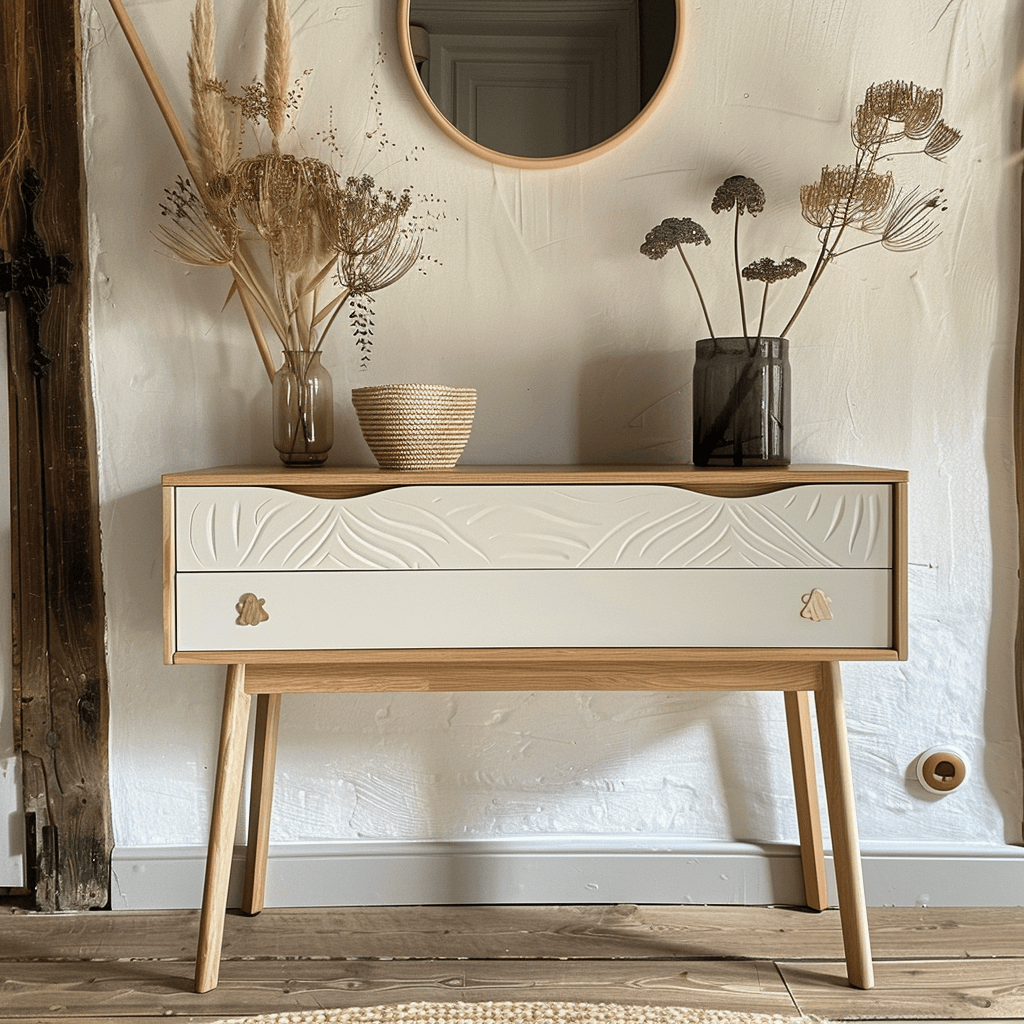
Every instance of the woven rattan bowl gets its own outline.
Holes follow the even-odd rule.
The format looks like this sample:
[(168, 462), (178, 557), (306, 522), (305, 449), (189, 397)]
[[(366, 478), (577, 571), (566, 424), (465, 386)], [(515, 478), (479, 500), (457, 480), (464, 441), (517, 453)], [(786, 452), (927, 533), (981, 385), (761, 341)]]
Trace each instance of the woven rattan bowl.
[(352, 399), (363, 436), (381, 468), (387, 469), (410, 470), (452, 467), (457, 463), (470, 436), (476, 403), (475, 389), (425, 384), (392, 384), (352, 389)]

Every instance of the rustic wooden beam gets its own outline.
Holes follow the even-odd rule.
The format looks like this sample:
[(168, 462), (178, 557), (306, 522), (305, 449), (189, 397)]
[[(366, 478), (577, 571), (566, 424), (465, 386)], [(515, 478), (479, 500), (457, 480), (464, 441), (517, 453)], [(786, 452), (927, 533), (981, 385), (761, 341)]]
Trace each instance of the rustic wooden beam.
[[(1018, 587), (1017, 620), (1014, 655), (1018, 724), (1021, 738), (1022, 758), (1022, 770), (1024, 770), (1024, 254), (1019, 258), (1018, 275), (1018, 318), (1015, 345), (1012, 422), (1014, 451), (1018, 541)], [(1021, 163), (1021, 194), (1024, 195), (1024, 163)], [(1021, 217), (1021, 237), (1024, 242), (1024, 211)], [(1021, 813), (1022, 834), (1024, 834), (1024, 807)], [(1022, 126), (1022, 149), (1024, 149), (1024, 126)]]
[(96, 451), (87, 341), (87, 255), (81, 135), (79, 10), (75, 0), (0, 0), (0, 156), (13, 147), (14, 189), (0, 225), (1, 287), (8, 295), (8, 344), (11, 446), (12, 564), (14, 612), (15, 743), (21, 757), (27, 826), (29, 886), (40, 910), (77, 910), (108, 905), (111, 839), (107, 754), (108, 694), (104, 644), (105, 612), (101, 578)]

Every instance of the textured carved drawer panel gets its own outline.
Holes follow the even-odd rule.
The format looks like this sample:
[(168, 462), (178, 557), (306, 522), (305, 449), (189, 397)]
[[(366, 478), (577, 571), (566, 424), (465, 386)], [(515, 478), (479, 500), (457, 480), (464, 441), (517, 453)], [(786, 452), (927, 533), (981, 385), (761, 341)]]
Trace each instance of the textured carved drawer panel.
[(177, 649), (183, 651), (411, 648), (562, 647), (812, 647), (887, 648), (890, 644), (890, 571), (882, 569), (687, 569), (448, 570), (440, 571), (180, 573), (177, 578)]
[(675, 487), (650, 485), (454, 486), (408, 486), (345, 500), (318, 499), (262, 487), (180, 487), (175, 490), (177, 571), (294, 571), (356, 569), (616, 568), (679, 569), (714, 568), (890, 568), (890, 488), (883, 484), (816, 484), (796, 486), (757, 497), (733, 498), (711, 497)]

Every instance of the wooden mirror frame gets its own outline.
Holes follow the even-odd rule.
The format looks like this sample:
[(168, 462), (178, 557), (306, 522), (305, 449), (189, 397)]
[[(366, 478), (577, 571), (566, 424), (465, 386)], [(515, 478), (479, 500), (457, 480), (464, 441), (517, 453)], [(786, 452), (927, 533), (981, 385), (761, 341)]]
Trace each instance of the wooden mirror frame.
[(589, 160), (611, 150), (638, 131), (657, 107), (680, 71), (684, 27), (684, 0), (675, 0), (676, 18), (675, 36), (667, 68), (658, 87), (650, 99), (627, 125), (601, 143), (586, 149), (554, 157), (521, 157), (500, 152), (481, 145), (461, 132), (442, 114), (429, 95), (418, 74), (413, 53), (409, 29), (411, 0), (398, 0), (397, 11), (398, 42), (405, 73), (418, 100), (432, 119), (445, 134), (469, 152), (491, 162), (519, 169), (553, 169), (570, 166)]

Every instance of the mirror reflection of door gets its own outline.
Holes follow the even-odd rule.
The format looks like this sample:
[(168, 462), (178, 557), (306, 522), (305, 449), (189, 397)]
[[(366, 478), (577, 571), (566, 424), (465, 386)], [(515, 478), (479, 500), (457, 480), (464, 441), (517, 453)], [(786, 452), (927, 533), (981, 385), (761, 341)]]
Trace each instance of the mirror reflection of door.
[[(675, 0), (411, 0), (411, 41), (423, 84), (445, 118), (467, 137), (496, 152), (525, 157), (551, 157), (573, 153), (598, 145), (629, 124), (657, 88), (671, 55), (675, 31)], [(645, 56), (652, 56), (657, 67), (645, 69)]]

